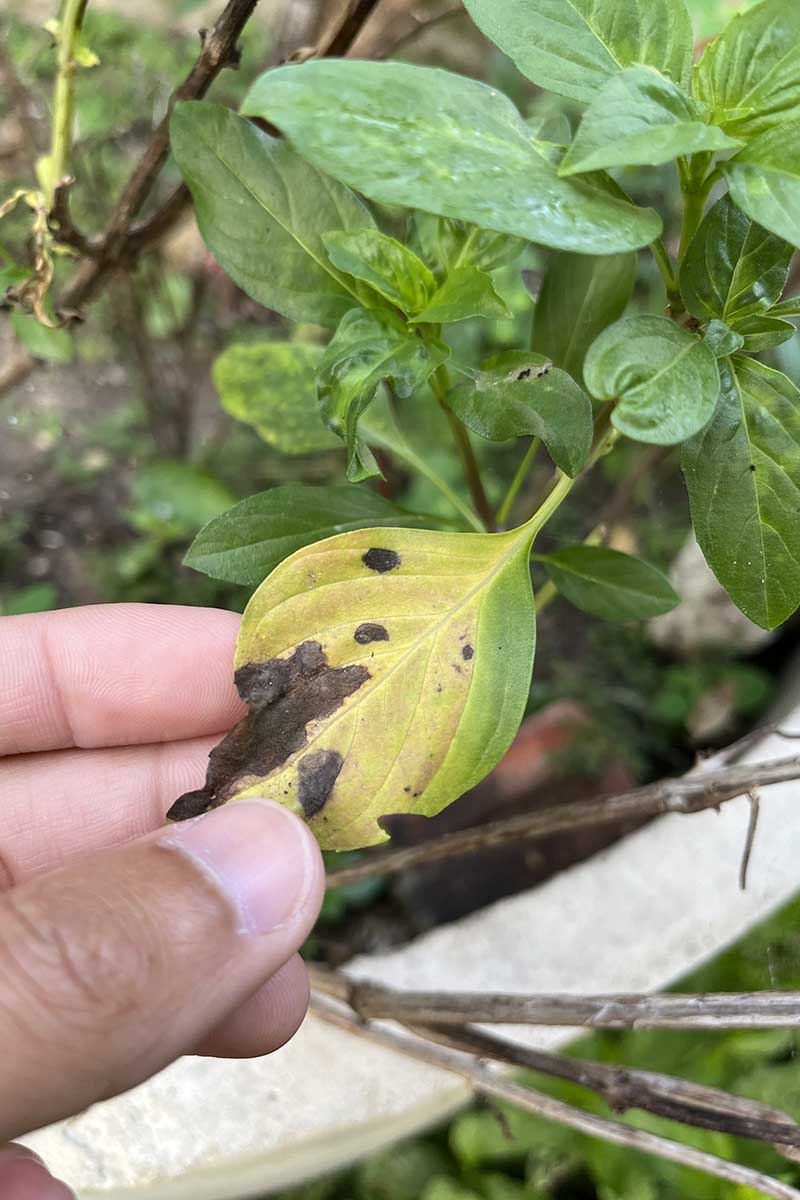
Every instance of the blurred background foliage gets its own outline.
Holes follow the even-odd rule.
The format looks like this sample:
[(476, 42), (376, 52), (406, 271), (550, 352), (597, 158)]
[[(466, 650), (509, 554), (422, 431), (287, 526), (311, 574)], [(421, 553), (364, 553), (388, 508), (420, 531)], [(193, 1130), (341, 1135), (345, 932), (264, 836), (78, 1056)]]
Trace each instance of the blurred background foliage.
[[(200, 527), (244, 496), (286, 482), (340, 482), (343, 454), (323, 439), (288, 444), (290, 408), (259, 367), (259, 346), (286, 338), (320, 346), (323, 330), (292, 326), (249, 300), (216, 268), (189, 218), (128, 272), (119, 272), (76, 327), (51, 331), (18, 311), (0, 309), (0, 369), (21, 347), (37, 358), (38, 368), (23, 383), (0, 394), (0, 612), (14, 614), (85, 603), (131, 600), (243, 608), (247, 590), (189, 571), (181, 559)], [(774, 642), (749, 643), (737, 625), (709, 641), (654, 636), (641, 626), (610, 626), (557, 603), (542, 618), (529, 713), (543, 715), (563, 700), (578, 705), (587, 723), (582, 737), (561, 754), (558, 776), (645, 780), (688, 766), (697, 746), (725, 743), (758, 720), (774, 696), (782, 668), (797, 646), (797, 621)], [(291, 1194), (297, 1200), (747, 1200), (747, 1192), (588, 1140), (514, 1112), (477, 1109), (460, 1116), (446, 1129), (396, 1148), (350, 1173)], [(81, 229), (100, 229), (174, 87), (197, 55), (197, 28), (217, 7), (192, 0), (138, 1), (135, 7), (89, 7), (84, 38), (100, 64), (78, 74), (72, 210)], [(552, 543), (579, 540), (602, 512), (615, 522), (613, 544), (668, 569), (686, 540), (688, 521), (675, 455), (628, 444), (612, 457), (552, 524)], [(800, 1089), (794, 1035), (761, 1033), (713, 1037), (637, 1033), (584, 1039), (574, 1052), (677, 1073), (775, 1103), (800, 1119)], [(54, 63), (49, 4), (9, 1), (0, 15), (0, 200), (31, 181), (33, 162), (44, 146)], [(482, 39), (461, 13), (412, 34), (386, 34), (385, 52), (483, 77), (508, 93), (527, 115), (574, 123), (576, 106), (540, 94)], [(379, 881), (331, 893), (309, 953), (335, 958), (396, 941), (437, 918), (414, 910), (420, 896), (398, 895)], [(800, 987), (797, 904), (683, 986), (689, 988)], [(533, 246), (498, 280), (512, 317), (453, 326), (453, 349), (473, 363), (498, 350), (530, 345), (532, 312), (545, 258)], [(213, 99), (235, 107), (256, 73), (308, 42), (314, 7), (294, 2), (270, 7), (244, 31), (241, 68), (221, 74)], [(401, 410), (405, 437), (451, 487), (461, 488), (460, 472), (436, 406), (423, 394)], [(387, 456), (383, 492), (409, 508), (446, 519), (452, 515), (437, 489)], [(0, 223), (0, 297), (31, 261), (30, 212), (21, 205)], [(668, 236), (675, 236), (678, 192), (672, 173), (665, 169), (624, 172), (625, 188), (666, 215)], [(771, 1151), (700, 1133), (692, 1142), (800, 1183), (800, 1172)], [(519, 459), (519, 446), (476, 444), (492, 499), (499, 499)], [(737, 0), (689, 0), (698, 42), (712, 35), (742, 3)], [(648, 259), (641, 255), (634, 304), (663, 305), (663, 284)], [(774, 363), (800, 384), (800, 343), (796, 337), (772, 353)], [(538, 1079), (536, 1085), (602, 1112), (600, 1101)], [(178, 180), (169, 163), (152, 202), (162, 200)], [(521, 512), (544, 482), (544, 466), (520, 497)], [(402, 230), (404, 215), (384, 210), (384, 228)], [(636, 1124), (678, 1135), (663, 1122), (634, 1117)], [(67, 255), (57, 261), (57, 285), (74, 267)]]

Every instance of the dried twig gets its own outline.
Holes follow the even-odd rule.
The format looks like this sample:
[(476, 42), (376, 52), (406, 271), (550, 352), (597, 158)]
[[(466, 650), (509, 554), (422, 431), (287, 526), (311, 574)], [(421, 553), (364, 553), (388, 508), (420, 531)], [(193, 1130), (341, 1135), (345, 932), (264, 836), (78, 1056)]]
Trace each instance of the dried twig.
[(630, 1149), (647, 1153), (699, 1170), (738, 1185), (751, 1188), (777, 1200), (800, 1200), (800, 1192), (765, 1174), (698, 1150), (693, 1147), (590, 1114), (534, 1090), (507, 1080), (494, 1069), (483, 1065), (472, 1055), (438, 1045), (412, 1034), (364, 1023), (337, 1002), (315, 993), (312, 997), (312, 1009), (321, 1018), (389, 1049), (458, 1075), (467, 1081), (475, 1095), (503, 1101), (583, 1133)]
[(568, 994), (530, 995), (507, 993), (401, 991), (370, 983), (346, 981), (346, 994), (341, 996), (363, 1019), (390, 1019), (417, 1025), (514, 1024), (600, 1029), (672, 1029), (697, 1030), (748, 1029), (794, 1029), (800, 1026), (800, 992), (787, 990), (739, 993), (677, 994), (616, 994), (585, 996)]
[(715, 769), (697, 768), (679, 778), (662, 780), (622, 794), (574, 802), (517, 816), (448, 834), (420, 845), (379, 852), (350, 867), (335, 870), (328, 875), (328, 886), (341, 886), (379, 875), (395, 874), (417, 866), (522, 839), (542, 838), (566, 829), (642, 820), (670, 813), (690, 814), (714, 807), (760, 787), (800, 778), (800, 757), (793, 756), (762, 764), (736, 764)]
[(754, 845), (760, 812), (760, 800), (759, 793), (754, 790), (749, 793), (750, 815), (744, 849), (740, 867), (739, 882), (740, 890), (745, 892), (747, 884), (747, 875)]
[(383, 47), (381, 53), (381, 58), (387, 58), (404, 50), (421, 35), (433, 28), (457, 16), (465, 15), (464, 5), (460, 0), (455, 3), (448, 3), (438, 10), (430, 14), (420, 15), (412, 11), (407, 14), (415, 22), (412, 28)]

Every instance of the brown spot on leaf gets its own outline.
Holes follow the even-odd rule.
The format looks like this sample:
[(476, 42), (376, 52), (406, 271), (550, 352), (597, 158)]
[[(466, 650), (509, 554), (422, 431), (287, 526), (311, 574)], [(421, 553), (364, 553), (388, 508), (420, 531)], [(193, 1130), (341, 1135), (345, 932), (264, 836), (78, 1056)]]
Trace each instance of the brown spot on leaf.
[(308, 723), (330, 715), (371, 676), (361, 664), (331, 669), (320, 643), (309, 640), (298, 646), (289, 658), (247, 664), (235, 672), (234, 679), (240, 695), (250, 708), (249, 712), (210, 754), (205, 786), (180, 797), (168, 811), (169, 820), (179, 821), (201, 814), (224, 803), (248, 781), (269, 775), (306, 744)]
[(342, 755), (336, 751), (328, 750), (320, 750), (309, 754), (300, 760), (298, 767), (299, 784), (298, 789), (299, 800), (305, 817), (308, 821), (321, 811), (328, 799), (343, 765)]
[(469, 644), (465, 644), (462, 648), (462, 656), (465, 661), (471, 660), (474, 656), (474, 648)]
[(389, 636), (388, 632), (384, 626), (380, 624), (366, 622), (358, 626), (354, 633), (354, 640), (360, 644), (367, 644), (378, 641), (389, 641)]
[(385, 573), (399, 567), (401, 563), (401, 559), (398, 553), (394, 550), (382, 548), (370, 548), (362, 557), (363, 563), (370, 569), (380, 573)]

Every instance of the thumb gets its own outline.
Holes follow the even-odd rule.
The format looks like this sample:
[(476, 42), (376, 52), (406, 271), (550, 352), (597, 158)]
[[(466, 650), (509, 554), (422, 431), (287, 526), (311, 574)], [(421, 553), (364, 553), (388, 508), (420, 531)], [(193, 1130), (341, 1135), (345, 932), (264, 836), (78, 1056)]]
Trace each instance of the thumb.
[(30, 881), (0, 897), (0, 1144), (139, 1083), (196, 1044), (281, 967), (305, 940), (319, 909), (324, 885), (321, 858), (314, 838), (295, 816), (269, 801), (243, 801)]

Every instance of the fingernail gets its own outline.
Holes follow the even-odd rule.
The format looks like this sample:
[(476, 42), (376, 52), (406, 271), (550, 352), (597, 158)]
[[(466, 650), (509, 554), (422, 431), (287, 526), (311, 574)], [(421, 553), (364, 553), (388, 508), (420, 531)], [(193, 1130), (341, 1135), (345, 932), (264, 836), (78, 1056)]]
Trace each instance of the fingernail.
[(25, 1147), (14, 1145), (0, 1151), (0, 1196), (25, 1200), (75, 1200), (75, 1193), (62, 1182), (54, 1178), (40, 1158)]
[(272, 800), (249, 799), (222, 807), (200, 817), (176, 824), (162, 837), (161, 845), (186, 855), (222, 890), (237, 912), (240, 932), (258, 935), (274, 931), (291, 922), (304, 906), (315, 877), (317, 849), (312, 837), (297, 817)]

